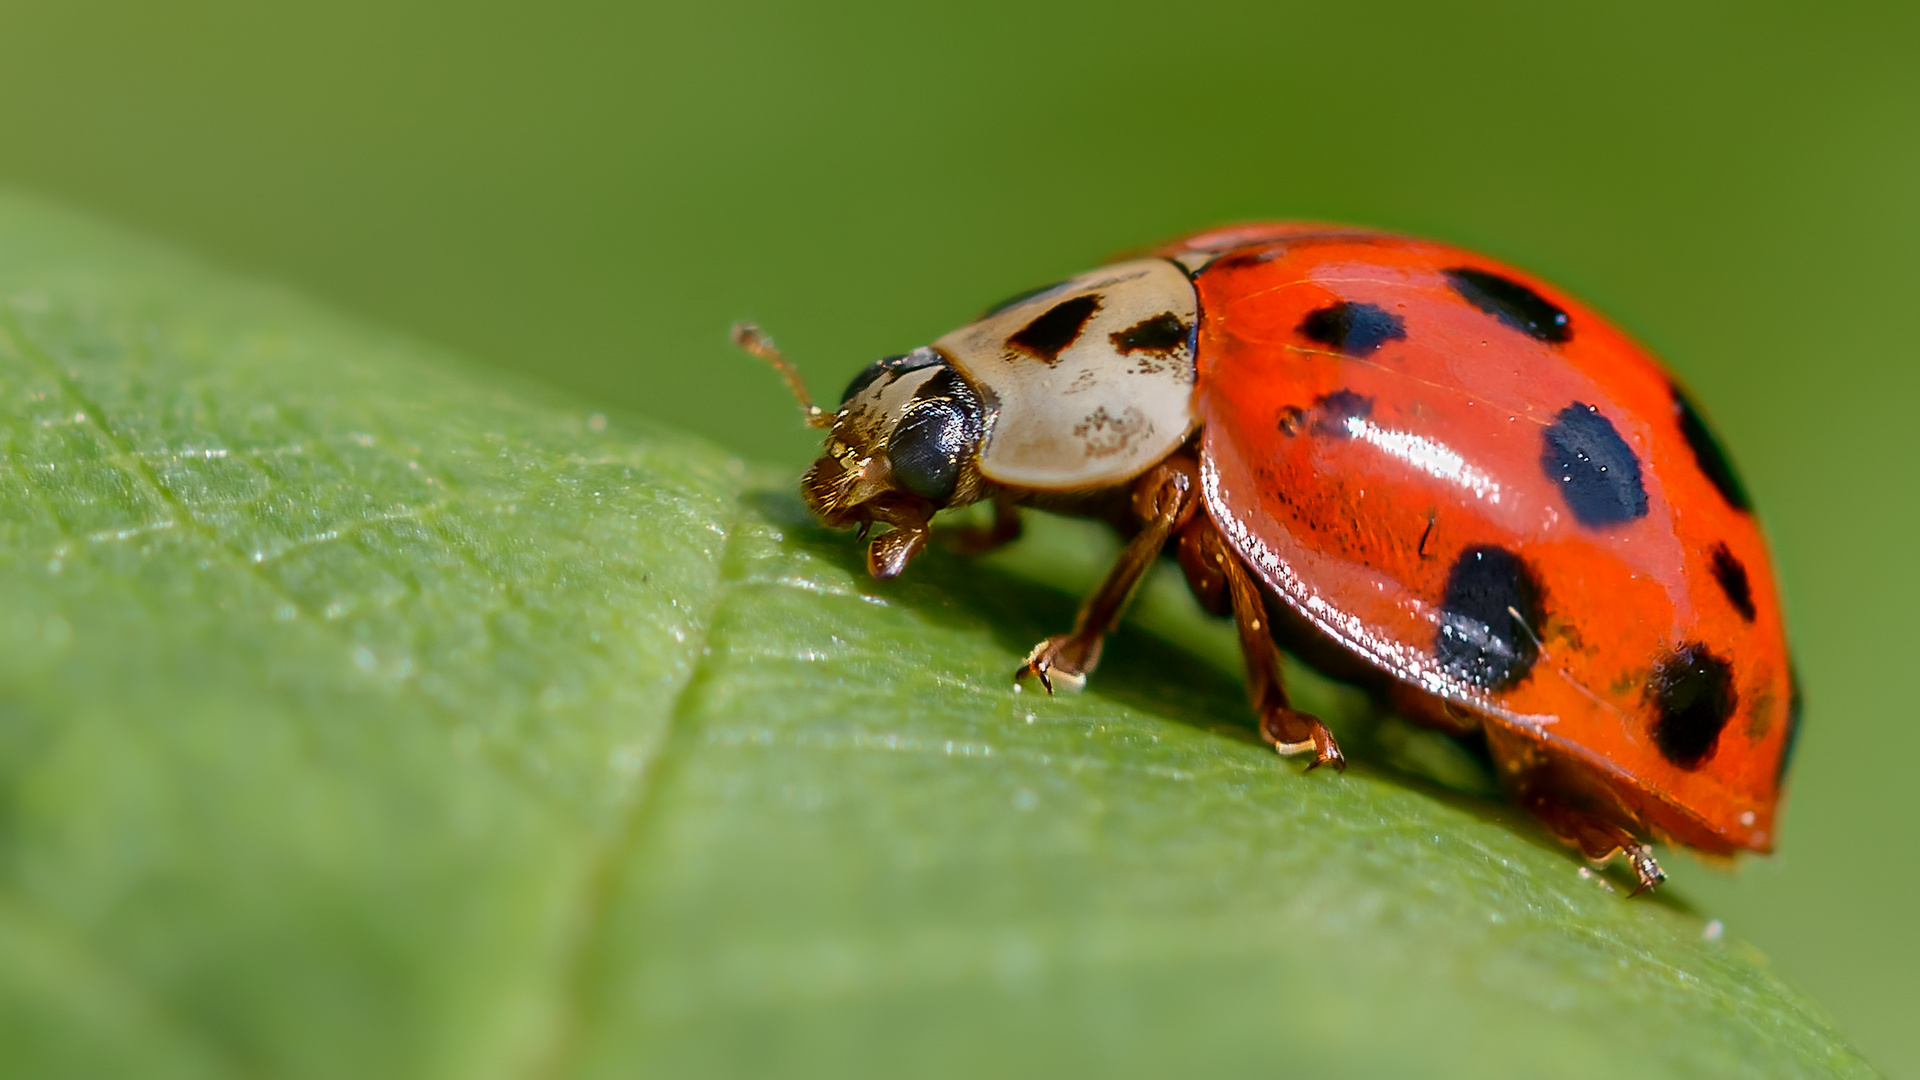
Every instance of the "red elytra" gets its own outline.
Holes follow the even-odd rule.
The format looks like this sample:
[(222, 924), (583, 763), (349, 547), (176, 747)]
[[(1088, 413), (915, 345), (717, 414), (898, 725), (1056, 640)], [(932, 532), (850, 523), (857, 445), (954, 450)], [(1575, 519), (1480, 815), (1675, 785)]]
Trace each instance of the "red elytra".
[[(1196, 277), (1202, 313), (1198, 359), (1203, 461), (1216, 477), (1208, 508), (1265, 582), (1321, 629), (1395, 676), (1419, 684), (1433, 663), (1431, 611), (1462, 551), (1490, 548), (1512, 553), (1533, 575), (1535, 655), (1525, 676), (1461, 701), (1489, 720), (1497, 757), (1509, 768), (1537, 753), (1564, 757), (1658, 833), (1706, 851), (1770, 850), (1780, 777), (1792, 731), (1792, 680), (1778, 598), (1764, 540), (1733, 474), (1675, 381), (1645, 350), (1584, 306), (1516, 270), (1450, 247), (1399, 238), (1289, 225), (1193, 236), (1168, 252), (1230, 248)], [(1585, 525), (1566, 503), (1566, 481), (1543, 465), (1545, 437), (1570, 407), (1607, 419), (1638, 462), (1644, 505), (1621, 511), (1599, 494), (1601, 524)], [(1363, 355), (1345, 354), (1301, 334), (1310, 314), (1337, 304), (1373, 304), (1407, 329)], [(1519, 284), (1567, 317), (1532, 334), (1475, 305), (1458, 283), (1462, 269)], [(1347, 438), (1301, 438), (1282, 417), (1325, 423), (1329, 399), (1347, 404)], [(1703, 729), (1662, 731), (1662, 691), (1695, 695), (1669, 705), (1667, 723)], [(1723, 696), (1713, 669), (1723, 664), (1730, 684)], [(1426, 469), (1396, 466), (1424, 452)]]
[(1626, 851), (1645, 888), (1662, 878), (1643, 841), (1672, 840), (1712, 853), (1769, 849), (1799, 708), (1768, 551), (1737, 478), (1685, 392), (1648, 352), (1580, 303), (1512, 267), (1445, 245), (1344, 227), (1281, 222), (1198, 233), (1157, 250), (1178, 275), (1147, 259), (1122, 263), (1010, 303), (926, 348), (873, 365), (821, 425), (834, 430), (802, 489), (827, 524), (890, 524), (868, 553), (875, 576), (892, 577), (923, 547), (933, 512), (990, 497), (1001, 511), (992, 542), (1018, 533), (1012, 506), (1030, 504), (1105, 517), (1132, 534), (1128, 549), (1071, 632), (1041, 643), (1020, 673), (1075, 681), (1090, 672), (1140, 573), (1170, 544), (1203, 604), (1236, 617), (1263, 734), (1286, 752), (1312, 750), (1316, 763), (1344, 764), (1331, 733), (1287, 704), (1272, 646), (1275, 635), (1320, 666), (1379, 685), (1412, 719), (1458, 732), (1481, 728), (1502, 780), (1554, 833), (1595, 859)]

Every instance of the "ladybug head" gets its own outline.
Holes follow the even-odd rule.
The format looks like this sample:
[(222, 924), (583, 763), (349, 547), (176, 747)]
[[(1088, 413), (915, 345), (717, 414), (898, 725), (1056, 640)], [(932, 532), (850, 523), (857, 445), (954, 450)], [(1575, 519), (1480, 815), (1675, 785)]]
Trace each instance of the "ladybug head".
[(978, 393), (933, 350), (925, 348), (877, 361), (855, 378), (844, 395), (823, 452), (802, 478), (802, 496), (825, 524), (835, 527), (884, 523), (895, 529), (875, 539), (869, 553), (869, 569), (879, 578), (895, 577), (924, 543), (930, 517), (941, 508), (968, 504), (980, 497), (982, 485), (975, 463), (984, 428), (984, 413)]
[(868, 551), (869, 572), (882, 579), (896, 576), (925, 544), (931, 517), (941, 509), (973, 503), (985, 493), (976, 462), (987, 422), (980, 395), (936, 350), (924, 347), (873, 362), (849, 383), (838, 409), (832, 415), (812, 405), (792, 368), (754, 328), (736, 327), (735, 340), (783, 370), (813, 425), (829, 429), (823, 453), (803, 475), (800, 490), (810, 509), (830, 528), (887, 524), (893, 529), (875, 538)]

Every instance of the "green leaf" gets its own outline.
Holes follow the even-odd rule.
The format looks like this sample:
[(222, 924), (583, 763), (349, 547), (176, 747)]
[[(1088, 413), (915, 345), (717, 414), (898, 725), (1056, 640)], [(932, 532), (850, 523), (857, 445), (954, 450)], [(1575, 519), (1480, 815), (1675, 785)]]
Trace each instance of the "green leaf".
[(1161, 577), (1085, 695), (1017, 694), (1007, 678), (1031, 642), (1062, 626), (1112, 546), (1092, 529), (1044, 522), (1012, 553), (974, 562), (935, 552), (892, 586), (866, 580), (852, 539), (813, 528), (784, 483), (699, 444), (532, 390), (13, 197), (0, 199), (0, 1071), (19, 1076), (529, 1076), (1059, 1073), (1512, 1076), (1870, 1075), (1870, 1070), (1747, 947), (1712, 936), (1679, 896), (1629, 902), (1495, 798), (1474, 761), (1446, 742), (1372, 715), (1357, 692), (1299, 675), (1306, 700), (1338, 723), (1359, 761), (1347, 775), (1304, 774), (1251, 737), (1229, 640)]

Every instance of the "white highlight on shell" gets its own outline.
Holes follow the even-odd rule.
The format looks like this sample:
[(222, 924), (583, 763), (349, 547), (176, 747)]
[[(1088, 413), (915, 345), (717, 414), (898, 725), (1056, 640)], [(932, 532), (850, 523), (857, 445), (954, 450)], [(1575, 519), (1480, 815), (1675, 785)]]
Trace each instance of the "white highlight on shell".
[(1479, 498), (1495, 504), (1501, 502), (1500, 486), (1487, 474), (1467, 464), (1462, 456), (1443, 444), (1414, 433), (1383, 428), (1362, 417), (1349, 415), (1344, 422), (1350, 436), (1374, 446), (1436, 478), (1458, 485)]

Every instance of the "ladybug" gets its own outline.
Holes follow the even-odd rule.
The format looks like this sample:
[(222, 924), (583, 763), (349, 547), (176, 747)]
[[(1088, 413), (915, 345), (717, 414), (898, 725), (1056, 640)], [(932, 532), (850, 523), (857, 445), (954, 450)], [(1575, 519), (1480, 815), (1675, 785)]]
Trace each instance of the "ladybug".
[(831, 414), (811, 405), (793, 369), (753, 326), (736, 327), (736, 341), (781, 367), (826, 446), (800, 483), (807, 505), (829, 527), (886, 525), (866, 551), (872, 577), (894, 578), (925, 548), (936, 511), (990, 500), (995, 524), (962, 534), (978, 549), (1017, 537), (1021, 505), (1108, 519), (1129, 539), (1113, 568), (1081, 608), (1072, 631), (1039, 642), (1015, 677), (1077, 687), (1090, 674), (1144, 572), (1170, 550), (1203, 607), (1234, 619), (1261, 736), (1280, 751), (1343, 769), (1341, 748), (1319, 719), (1290, 707), (1278, 645), (1333, 675), (1373, 686), (1412, 720), (1460, 735), (1481, 732), (1501, 783), (1556, 836), (1597, 863), (1624, 854), (1644, 891), (1665, 878), (1648, 844), (1673, 841), (1716, 855), (1769, 850), (1800, 711), (1773, 573), (1746, 491), (1690, 396), (1654, 356), (1591, 310), (1545, 283), (1485, 257), (1438, 243), (1339, 226), (1278, 222), (1213, 230), (1010, 300), (930, 344), (867, 366)]

